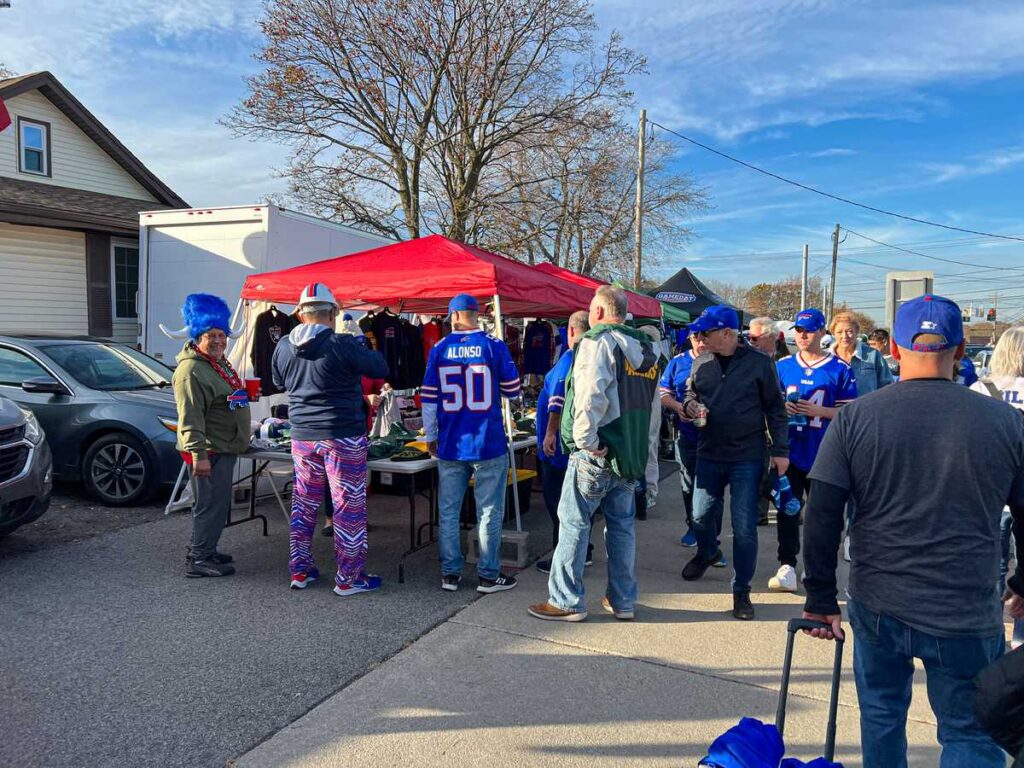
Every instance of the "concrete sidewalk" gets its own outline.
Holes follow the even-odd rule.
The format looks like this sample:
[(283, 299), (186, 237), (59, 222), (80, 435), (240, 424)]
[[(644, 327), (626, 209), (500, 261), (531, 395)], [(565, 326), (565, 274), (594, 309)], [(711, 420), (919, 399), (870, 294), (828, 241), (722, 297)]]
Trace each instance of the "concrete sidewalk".
[[(518, 589), (477, 600), (413, 644), (233, 763), (241, 768), (272, 766), (575, 766), (695, 766), (713, 739), (745, 716), (774, 720), (787, 619), (800, 615), (802, 596), (768, 594), (765, 584), (775, 569), (775, 526), (760, 529), (761, 554), (753, 598), (758, 614), (755, 622), (738, 622), (731, 617), (730, 569), (712, 569), (701, 583), (684, 583), (678, 573), (692, 551), (679, 547), (682, 507), (677, 475), (663, 481), (658, 504), (647, 521), (639, 523), (638, 559), (641, 594), (635, 623), (619, 622), (599, 609), (606, 576), (599, 529), (597, 561), (587, 574), (590, 617), (578, 625), (539, 621), (526, 614), (526, 605), (546, 599), (546, 577), (531, 568), (521, 574)], [(799, 636), (787, 720), (788, 755), (809, 759), (822, 755), (833, 645)], [(908, 728), (911, 766), (938, 765), (934, 721), (919, 673)], [(837, 758), (849, 768), (860, 765), (858, 714), (851, 670), (852, 643), (847, 644), (839, 720)], [(726, 531), (723, 549), (731, 561), (731, 535)]]

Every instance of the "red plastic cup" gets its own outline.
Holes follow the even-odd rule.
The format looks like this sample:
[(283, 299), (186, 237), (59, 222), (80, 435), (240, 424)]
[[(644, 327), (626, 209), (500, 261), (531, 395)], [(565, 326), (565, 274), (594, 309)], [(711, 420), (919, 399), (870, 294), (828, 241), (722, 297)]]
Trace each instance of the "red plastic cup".
[(261, 379), (258, 378), (245, 379), (245, 388), (250, 401), (258, 401), (260, 394), (260, 389)]

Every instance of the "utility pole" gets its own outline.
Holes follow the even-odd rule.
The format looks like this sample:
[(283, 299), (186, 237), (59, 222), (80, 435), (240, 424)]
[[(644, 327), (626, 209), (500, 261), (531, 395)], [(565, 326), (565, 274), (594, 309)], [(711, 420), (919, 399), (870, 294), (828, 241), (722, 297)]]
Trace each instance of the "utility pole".
[(835, 303), (836, 276), (838, 255), (840, 225), (838, 222), (833, 233), (833, 249), (832, 258), (831, 277), (829, 285), (828, 300), (828, 307), (827, 316), (830, 322), (833, 316)]
[(805, 244), (803, 250), (801, 284), (800, 305), (800, 310), (807, 308), (808, 280), (809, 245)]
[(634, 271), (634, 290), (639, 291), (640, 287), (642, 271), (643, 223), (643, 203), (645, 164), (646, 130), (647, 117), (645, 109), (641, 109), (640, 114), (638, 136), (638, 162), (635, 213), (635, 248)]

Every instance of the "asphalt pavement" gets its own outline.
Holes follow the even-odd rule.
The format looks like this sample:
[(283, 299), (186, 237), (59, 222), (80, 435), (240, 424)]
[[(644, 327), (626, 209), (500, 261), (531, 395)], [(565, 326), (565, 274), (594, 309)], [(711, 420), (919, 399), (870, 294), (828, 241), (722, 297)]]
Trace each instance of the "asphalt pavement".
[[(184, 556), (191, 526), (187, 513), (165, 518), (157, 506), (119, 518), (129, 527), (63, 541), (44, 530), (21, 529), (0, 551), (0, 724), (0, 766), (220, 766), (259, 743), (477, 598), (475, 591), (441, 592), (436, 545), (408, 557), (405, 584), (397, 584), (397, 560), (408, 544), (408, 516), (405, 498), (376, 496), (370, 499), (370, 550), (368, 569), (385, 577), (381, 592), (340, 599), (332, 593), (330, 578), (302, 592), (288, 590), (288, 532), (276, 503), (260, 505), (270, 520), (270, 536), (262, 538), (259, 524), (248, 523), (226, 529), (220, 547), (237, 558), (237, 575), (225, 579), (184, 579)], [(536, 530), (537, 555), (551, 537), (549, 523), (538, 493), (524, 526)], [(314, 550), (322, 573), (332, 573), (331, 540), (316, 534)], [(59, 526), (61, 505), (73, 510), (80, 501), (63, 495), (50, 514), (50, 527)]]

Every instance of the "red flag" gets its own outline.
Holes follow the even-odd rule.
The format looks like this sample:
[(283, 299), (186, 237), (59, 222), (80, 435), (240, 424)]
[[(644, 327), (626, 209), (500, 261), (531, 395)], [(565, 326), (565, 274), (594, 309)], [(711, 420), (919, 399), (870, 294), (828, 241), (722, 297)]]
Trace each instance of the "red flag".
[(2, 99), (0, 99), (0, 132), (4, 131), (12, 122), (8, 111)]

